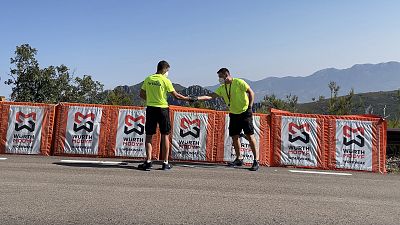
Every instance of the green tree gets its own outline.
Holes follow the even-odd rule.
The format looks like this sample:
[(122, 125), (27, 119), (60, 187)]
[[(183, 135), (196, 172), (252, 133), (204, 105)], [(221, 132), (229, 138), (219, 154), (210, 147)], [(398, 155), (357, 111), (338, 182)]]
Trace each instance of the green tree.
[(91, 76), (89, 75), (84, 75), (83, 78), (77, 77), (74, 80), (72, 89), (73, 89), (76, 94), (74, 96), (70, 101), (75, 102), (93, 104), (105, 104), (106, 102), (106, 94), (103, 90), (104, 85), (97, 81), (93, 80)]
[(269, 113), (270, 109), (272, 108), (293, 112), (297, 112), (298, 98), (298, 96), (290, 94), (286, 96), (286, 99), (281, 99), (277, 98), (274, 94), (269, 96), (268, 95), (264, 97), (264, 98), (260, 105), (260, 109), (257, 110), (257, 112), (265, 113)]
[(106, 103), (110, 105), (118, 105), (127, 106), (134, 105), (134, 103), (132, 97), (128, 94), (121, 88), (118, 87), (113, 90), (108, 92), (107, 95), (107, 101)]
[(30, 102), (51, 103), (66, 102), (97, 103), (101, 104), (105, 102), (105, 93), (103, 93), (103, 85), (99, 82), (93, 80), (91, 76), (86, 75), (82, 78), (76, 77), (75, 79), (69, 72), (68, 67), (64, 65), (56, 66), (50, 66), (46, 68), (40, 68), (38, 61), (36, 59), (37, 50), (28, 44), (24, 44), (16, 47), (15, 57), (10, 59), (12, 67), (9, 74), (11, 78), (6, 81), (5, 83), (12, 86), (11, 101)]
[(363, 102), (361, 98), (357, 104), (355, 97), (354, 89), (352, 88), (347, 95), (338, 97), (339, 94), (340, 86), (337, 85), (336, 82), (331, 81), (328, 85), (329, 88), (331, 93), (331, 97), (328, 101), (327, 114), (336, 115), (347, 115), (351, 114), (361, 107), (362, 107), (364, 103)]
[(328, 101), (328, 114), (336, 114), (338, 105), (338, 94), (340, 89), (340, 85), (339, 87), (336, 82), (332, 81), (328, 84), (328, 86), (330, 90), (330, 98)]
[(27, 43), (16, 48), (15, 57), (11, 59), (11, 64), (15, 66), (10, 70), (10, 74), (11, 78), (6, 81), (5, 83), (12, 86), (12, 93), (10, 97), (12, 101), (31, 102), (36, 102), (43, 97), (38, 95), (43, 92), (42, 88), (45, 83), (45, 80), (41, 79), (41, 72), (37, 61), (35, 57), (37, 50), (31, 47)]
[(47, 99), (40, 99), (36, 101), (40, 102), (52, 103), (65, 102), (71, 102), (74, 97), (76, 93), (71, 84), (73, 80), (71, 75), (69, 74), (69, 70), (67, 66), (63, 65), (57, 67), (51, 66), (47, 68), (41, 69), (41, 76), (46, 80), (47, 84), (43, 89), (44, 95)]
[(400, 88), (398, 91), (397, 89), (396, 95), (395, 97), (398, 104), (397, 104), (398, 106), (396, 115), (392, 119), (388, 120), (388, 127), (391, 128), (400, 128)]

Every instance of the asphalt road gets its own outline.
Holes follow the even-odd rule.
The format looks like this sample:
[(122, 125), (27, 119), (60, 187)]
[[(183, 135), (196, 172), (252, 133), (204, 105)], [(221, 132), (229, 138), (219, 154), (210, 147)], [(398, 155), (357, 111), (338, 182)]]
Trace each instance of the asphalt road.
[(112, 166), (80, 163), (62, 163), (62, 159), (84, 160), (121, 161), (117, 159), (91, 159), (31, 156), (0, 155), (0, 165), (0, 225), (23, 224), (178, 224), (323, 224), (386, 224), (400, 224), (400, 175), (383, 175), (359, 172), (352, 172), (347, 176), (324, 174), (310, 174), (290, 172), (298, 169), (280, 168), (262, 168), (257, 172), (220, 166), (193, 166), (177, 165), (170, 171), (156, 170), (161, 166), (155, 165), (156, 169), (148, 172), (136, 170), (137, 162), (128, 161), (126, 165), (116, 165)]

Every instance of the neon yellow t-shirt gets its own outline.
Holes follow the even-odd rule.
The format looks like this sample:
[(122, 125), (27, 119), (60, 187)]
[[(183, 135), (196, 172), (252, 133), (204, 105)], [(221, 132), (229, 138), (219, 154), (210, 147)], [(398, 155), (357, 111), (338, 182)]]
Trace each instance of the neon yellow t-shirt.
[(142, 89), (147, 92), (146, 93), (146, 105), (149, 106), (163, 108), (168, 108), (167, 96), (167, 92), (168, 93), (175, 91), (175, 90), (171, 82), (168, 78), (161, 74), (154, 74), (149, 76), (145, 79), (141, 88)]
[[(244, 112), (248, 109), (249, 103), (249, 99), (246, 91), (248, 90), (249, 86), (244, 80), (236, 78), (233, 78), (232, 83), (230, 84), (224, 84), (217, 88), (218, 89), (214, 92), (218, 95), (222, 97), (227, 105), (229, 105), (229, 109), (230, 113), (235, 114), (240, 114)], [(230, 100), (228, 96), (228, 95), (230, 94)]]

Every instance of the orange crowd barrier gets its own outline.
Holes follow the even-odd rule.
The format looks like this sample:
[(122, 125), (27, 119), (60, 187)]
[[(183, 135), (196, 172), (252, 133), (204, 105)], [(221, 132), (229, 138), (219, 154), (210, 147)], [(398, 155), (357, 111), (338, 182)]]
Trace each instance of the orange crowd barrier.
[[(145, 131), (146, 113), (144, 107), (136, 107), (67, 103), (61, 103), (57, 105), (7, 102), (0, 102), (0, 153), (78, 156), (105, 157), (142, 158), (146, 157), (145, 144)], [(387, 124), (381, 117), (369, 115), (338, 116), (294, 113), (273, 109), (270, 115), (254, 113), (253, 118), (256, 142), (260, 153), (260, 164), (271, 166), (291, 166), (295, 167), (338, 170), (354, 170), (386, 173), (386, 136)], [(171, 144), (170, 159), (176, 161), (219, 162), (230, 162), (236, 157), (228, 129), (230, 115), (226, 112), (175, 106), (170, 106), (171, 130)], [(248, 141), (241, 136), (241, 153), (248, 165), (254, 158)], [(160, 159), (160, 135), (158, 130), (153, 139), (153, 159)]]
[(292, 166), (308, 168), (314, 168), (327, 169), (327, 164), (328, 152), (326, 151), (328, 142), (327, 141), (328, 136), (327, 133), (326, 125), (324, 116), (319, 115), (292, 113), (279, 110), (271, 109), (272, 141), (273, 156), (272, 166)]
[(94, 156), (107, 157), (107, 138), (110, 134), (111, 126), (111, 106), (101, 105), (66, 103), (60, 103), (57, 107), (57, 117), (55, 129), (55, 136), (54, 155), (87, 156)]
[[(216, 112), (216, 123), (216, 162), (228, 162), (232, 161), (236, 158), (236, 154), (233, 146), (232, 139), (229, 135), (229, 112)], [(259, 149), (260, 157), (260, 165), (271, 165), (270, 137), (270, 126), (269, 122), (270, 118), (268, 115), (255, 113), (253, 115), (253, 124), (255, 131), (254, 138), (255, 136), (257, 146), (255, 146)], [(240, 137), (241, 146), (240, 151), (244, 158), (244, 163), (250, 164), (254, 161), (254, 156), (250, 147), (249, 142), (244, 135)]]
[(171, 139), (171, 151), (170, 158), (173, 160), (194, 161), (213, 162), (215, 161), (214, 152), (214, 140), (216, 124), (215, 123), (215, 111), (211, 110), (197, 109), (185, 107), (170, 106), (170, 113), (172, 129), (170, 137)]
[[(108, 139), (108, 157), (134, 158), (146, 158), (145, 141), (146, 137), (145, 132), (146, 112), (143, 107), (115, 106), (111, 107), (111, 126), (110, 133), (107, 135)], [(158, 128), (157, 133), (153, 137), (152, 144), (153, 148), (152, 155), (152, 159), (158, 160), (160, 156), (160, 136)]]
[(293, 113), (273, 109), (271, 110), (272, 122), (272, 132), (273, 166), (291, 166), (311, 168), (341, 170), (353, 170), (366, 171), (386, 173), (386, 134), (387, 124), (381, 117), (370, 115), (337, 116)]
[(0, 153), (19, 154), (33, 154), (50, 155), (53, 133), (53, 128), (55, 113), (55, 105), (30, 103), (8, 102), (0, 102)]
[(386, 173), (386, 138), (387, 124), (381, 117), (370, 115), (359, 115), (355, 116), (328, 116), (329, 120), (329, 137), (328, 139), (330, 143), (329, 148), (329, 157), (328, 164), (330, 169), (356, 170), (377, 172), (382, 173)]

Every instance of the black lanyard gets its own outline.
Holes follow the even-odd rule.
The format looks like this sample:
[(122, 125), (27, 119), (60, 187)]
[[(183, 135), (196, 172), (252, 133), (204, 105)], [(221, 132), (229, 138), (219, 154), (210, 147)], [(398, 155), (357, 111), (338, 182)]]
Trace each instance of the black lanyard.
[(228, 107), (230, 107), (231, 97), (231, 89), (232, 85), (233, 81), (230, 85), (229, 91), (228, 93), (227, 84), (225, 84), (225, 88), (228, 100)]

